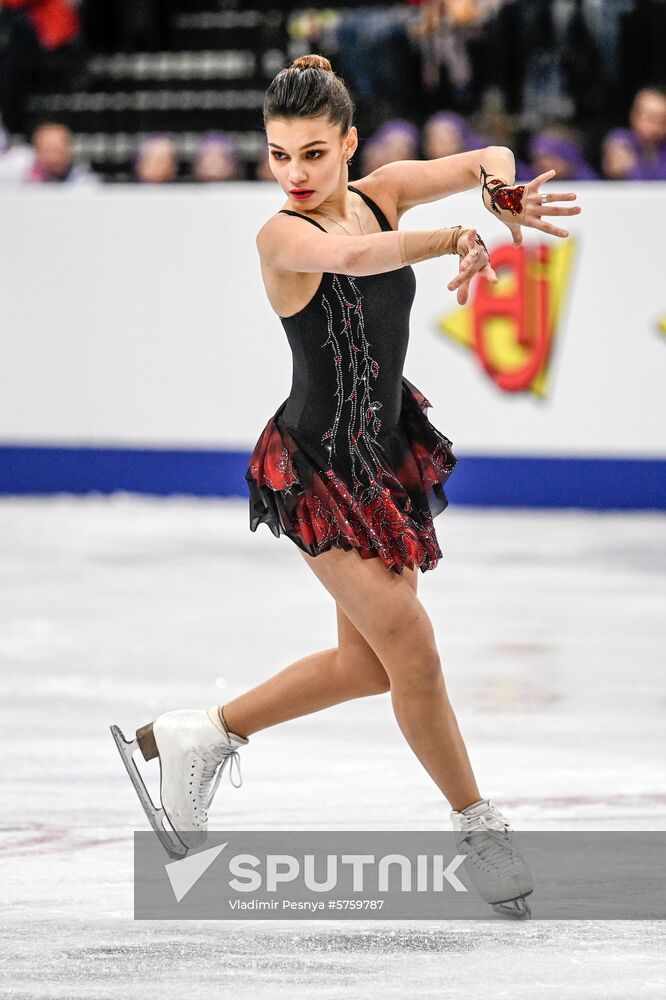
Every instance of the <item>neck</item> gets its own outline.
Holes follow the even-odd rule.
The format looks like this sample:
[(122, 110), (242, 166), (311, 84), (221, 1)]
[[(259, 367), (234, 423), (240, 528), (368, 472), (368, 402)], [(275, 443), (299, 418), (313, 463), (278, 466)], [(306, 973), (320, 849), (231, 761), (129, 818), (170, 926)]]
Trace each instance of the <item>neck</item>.
[(356, 221), (353, 204), (350, 194), (347, 188), (348, 179), (344, 176), (334, 191), (315, 208), (306, 210), (306, 214), (314, 214), (319, 213), (344, 223), (349, 222)]

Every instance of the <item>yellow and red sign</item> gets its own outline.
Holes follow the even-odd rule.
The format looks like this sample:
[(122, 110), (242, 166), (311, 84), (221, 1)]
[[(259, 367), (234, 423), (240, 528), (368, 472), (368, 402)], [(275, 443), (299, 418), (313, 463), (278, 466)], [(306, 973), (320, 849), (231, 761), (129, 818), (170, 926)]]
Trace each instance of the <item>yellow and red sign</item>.
[(499, 281), (493, 285), (483, 278), (473, 281), (469, 303), (438, 320), (438, 329), (473, 352), (484, 370), (503, 392), (530, 391), (539, 396), (547, 395), (548, 368), (568, 286), (575, 243), (570, 238), (556, 245), (548, 244), (525, 245), (517, 248), (510, 244), (500, 246), (491, 251), (491, 262)]

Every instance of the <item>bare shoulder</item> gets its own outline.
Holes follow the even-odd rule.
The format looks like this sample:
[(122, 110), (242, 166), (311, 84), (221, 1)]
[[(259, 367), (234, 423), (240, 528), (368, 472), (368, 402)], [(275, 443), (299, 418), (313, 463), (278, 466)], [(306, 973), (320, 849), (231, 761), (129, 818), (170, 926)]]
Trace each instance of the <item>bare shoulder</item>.
[(403, 213), (399, 208), (398, 199), (398, 190), (395, 178), (395, 173), (382, 166), (359, 180), (351, 182), (352, 186), (370, 197), (381, 209), (392, 227), (397, 230), (400, 218)]
[(293, 271), (280, 266), (279, 259), (281, 250), (293, 240), (294, 236), (299, 236), (296, 227), (299, 221), (285, 214), (276, 213), (269, 217), (258, 231), (256, 237), (256, 245), (260, 260), (260, 265), (264, 282), (269, 298), (272, 303), (276, 294), (274, 290), (285, 283), (293, 281), (297, 274)]
[(256, 244), (261, 255), (262, 251), (268, 248), (275, 242), (284, 238), (285, 233), (289, 231), (292, 225), (296, 220), (286, 214), (275, 213), (269, 217), (257, 233), (256, 238)]

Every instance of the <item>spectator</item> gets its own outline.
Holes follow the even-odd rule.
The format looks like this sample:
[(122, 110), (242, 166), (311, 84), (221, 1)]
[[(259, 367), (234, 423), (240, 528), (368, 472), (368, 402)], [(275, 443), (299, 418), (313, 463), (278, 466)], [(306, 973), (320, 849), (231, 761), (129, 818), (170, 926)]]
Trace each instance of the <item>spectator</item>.
[(390, 162), (385, 159), (384, 152), (382, 146), (375, 138), (372, 137), (361, 145), (361, 176), (365, 176), (371, 173), (385, 162)]
[(630, 112), (630, 128), (617, 128), (610, 131), (604, 139), (602, 147), (602, 169), (605, 177), (612, 179), (651, 180), (666, 180), (666, 91), (663, 87), (651, 86), (642, 89), (636, 94)]
[(0, 0), (0, 110), (6, 127), (12, 132), (25, 132), (26, 103), (36, 80), (43, 79), (54, 89), (70, 89), (72, 78), (81, 70), (84, 55), (84, 43), (81, 35), (79, 17), (73, 4), (67, 0)]
[(259, 181), (275, 181), (275, 177), (271, 169), (268, 154), (264, 153), (258, 160), (255, 170), (255, 179)]
[(489, 61), (485, 56), (488, 36), (494, 37), (494, 29), (488, 27), (489, 19), (494, 17), (507, 0), (424, 0), (413, 5), (420, 8), (420, 18), (411, 26), (410, 34), (420, 49), (421, 80), (425, 98), (429, 107), (446, 106), (468, 111), (479, 104), (483, 87), (493, 82), (486, 70), (485, 61), (494, 62), (493, 53), (489, 52)]
[(99, 183), (99, 178), (93, 172), (88, 164), (74, 161), (72, 146), (72, 132), (66, 125), (53, 122), (46, 122), (37, 126), (33, 132), (32, 143), (35, 154), (35, 159), (26, 176), (26, 181), (30, 183)]
[(204, 134), (200, 140), (195, 156), (193, 166), (193, 175), (195, 180), (201, 182), (221, 182), (241, 179), (238, 151), (235, 144), (231, 138), (222, 131), (212, 131)]
[(485, 147), (489, 142), (475, 134), (470, 126), (461, 115), (451, 112), (442, 111), (434, 114), (425, 121), (422, 133), (422, 145), (425, 158), (432, 159), (470, 150)]
[(603, 175), (606, 179), (617, 180), (626, 180), (631, 179), (631, 174), (635, 171), (637, 164), (637, 157), (628, 128), (616, 128), (608, 132), (603, 140), (601, 154), (601, 162)]
[(377, 140), (391, 158), (391, 162), (400, 159), (414, 159), (418, 154), (419, 133), (417, 128), (412, 122), (402, 119), (393, 119), (384, 123), (376, 132)]
[(554, 124), (543, 129), (534, 135), (529, 143), (530, 179), (554, 168), (558, 180), (599, 180), (599, 176), (586, 161), (576, 132), (568, 126)]
[(136, 181), (143, 183), (168, 183), (176, 180), (178, 171), (177, 153), (173, 141), (166, 133), (152, 133), (142, 140), (135, 155), (133, 164)]
[(34, 151), (29, 144), (13, 142), (9, 133), (0, 125), (0, 183), (15, 182), (24, 182), (28, 171), (34, 162), (35, 156)]
[(324, 48), (331, 45), (340, 60), (339, 74), (353, 89), (355, 102), (360, 115), (361, 130), (371, 131), (377, 124), (393, 115), (400, 116), (410, 114), (410, 109), (418, 103), (420, 95), (418, 47), (410, 37), (410, 25), (419, 18), (418, 12), (396, 4), (383, 5), (379, 7), (351, 4), (338, 10), (312, 11), (308, 16), (313, 24), (318, 23), (316, 30)]
[(392, 119), (381, 126), (364, 146), (364, 170), (371, 165), (371, 170), (375, 169), (383, 164), (400, 160), (418, 158), (418, 128), (412, 123), (402, 119)]

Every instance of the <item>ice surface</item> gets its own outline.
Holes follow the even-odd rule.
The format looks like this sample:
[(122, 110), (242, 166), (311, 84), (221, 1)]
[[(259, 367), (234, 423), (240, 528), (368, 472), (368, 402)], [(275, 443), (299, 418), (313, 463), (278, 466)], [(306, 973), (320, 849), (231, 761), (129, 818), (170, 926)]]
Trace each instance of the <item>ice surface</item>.
[[(2, 809), (0, 824), (0, 996), (14, 999), (155, 997), (348, 998), (649, 998), (666, 996), (665, 925), (657, 922), (508, 922), (491, 913), (486, 922), (133, 921), (132, 831), (148, 828), (107, 728), (114, 721), (128, 734), (164, 710), (226, 702), (310, 651), (335, 645), (335, 606), (288, 539), (249, 531), (246, 502), (113, 496), (0, 499), (0, 730)], [(434, 623), (449, 691), (483, 796), (491, 796), (519, 829), (666, 830), (665, 516), (655, 514), (471, 510), (451, 507), (434, 522), (445, 557), (434, 571), (419, 576), (419, 594)], [(449, 829), (448, 805), (401, 736), (387, 695), (354, 701), (256, 734), (242, 758), (243, 786), (233, 789), (225, 778), (212, 807), (213, 829)]]

